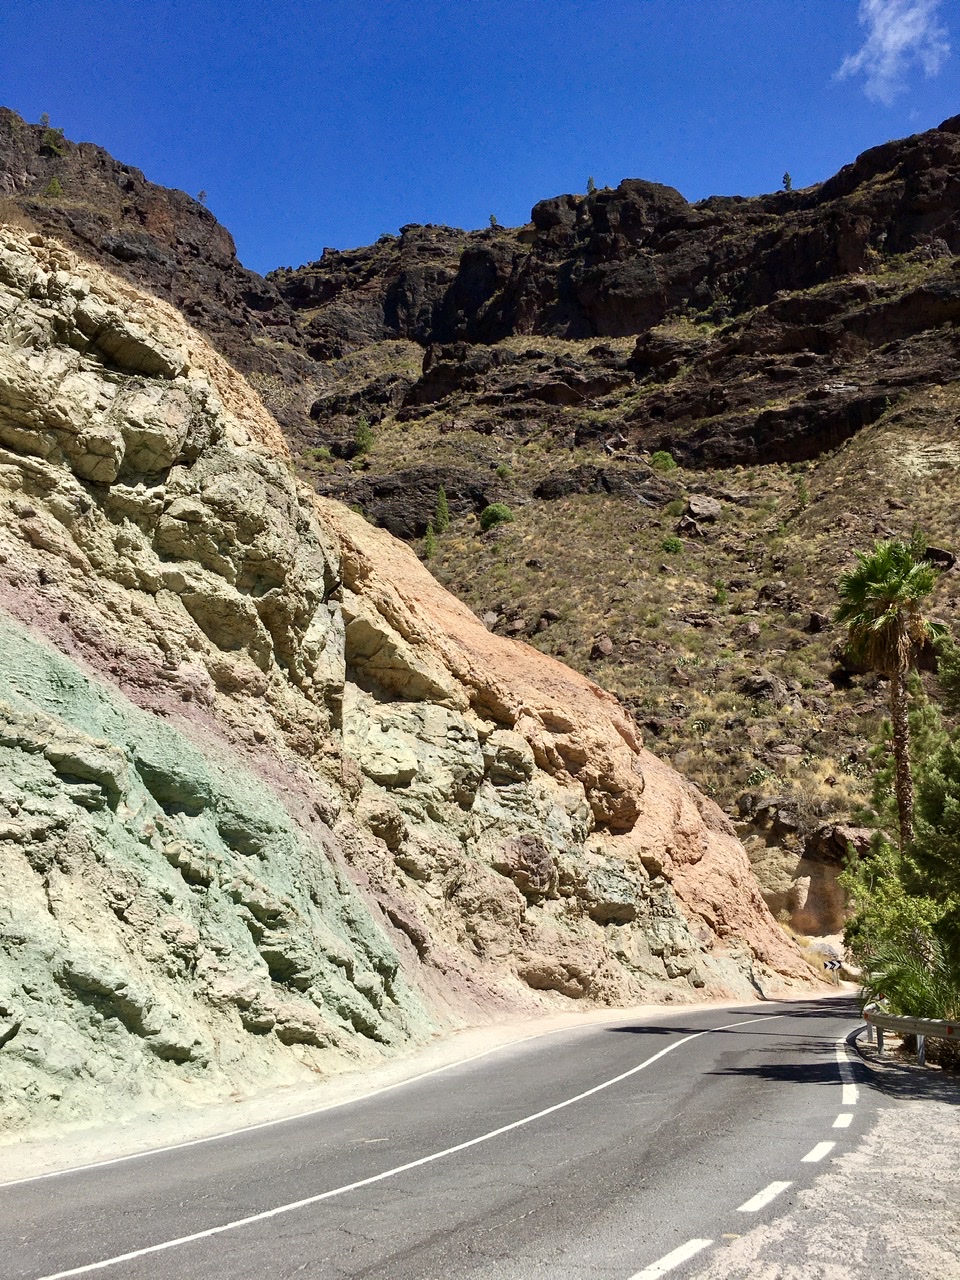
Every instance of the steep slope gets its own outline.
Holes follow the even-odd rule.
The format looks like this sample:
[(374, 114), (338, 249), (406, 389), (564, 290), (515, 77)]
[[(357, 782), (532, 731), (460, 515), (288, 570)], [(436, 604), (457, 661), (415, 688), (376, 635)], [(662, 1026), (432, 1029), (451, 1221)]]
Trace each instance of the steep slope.
[[(431, 562), (437, 576), (498, 633), (518, 636), (598, 679), (616, 694), (663, 753), (739, 822), (772, 904), (805, 930), (836, 932), (843, 912), (835, 875), (869, 795), (869, 752), (886, 705), (883, 683), (836, 660), (837, 635), (829, 625), (837, 577), (857, 547), (923, 527), (948, 570), (956, 552), (960, 402), (960, 116), (912, 137), (870, 149), (827, 181), (799, 191), (689, 203), (667, 186), (630, 179), (611, 189), (541, 201), (526, 228), (474, 231), (420, 225), (261, 279), (239, 267), (230, 239), (199, 202), (155, 186), (102, 152), (0, 110), (0, 184), (10, 216), (33, 221), (180, 307), (252, 381), (280, 422), (305, 479), (406, 540), (422, 539), (443, 486), (453, 519)], [(494, 500), (508, 504), (517, 520), (483, 535), (476, 518)], [(934, 607), (950, 622), (960, 597), (956, 573), (945, 575)], [(665, 450), (681, 467), (662, 473), (650, 459)]]
[(156, 1099), (199, 1099), (371, 1060), (454, 1022), (576, 999), (607, 1002), (749, 991), (812, 978), (763, 905), (742, 849), (718, 808), (642, 748), (628, 715), (592, 682), (527, 647), (492, 635), (397, 542), (297, 483), (277, 427), (240, 377), (171, 310), (41, 236), (7, 227), (0, 237), (0, 719), (0, 1094), (4, 1129), (86, 1117)]

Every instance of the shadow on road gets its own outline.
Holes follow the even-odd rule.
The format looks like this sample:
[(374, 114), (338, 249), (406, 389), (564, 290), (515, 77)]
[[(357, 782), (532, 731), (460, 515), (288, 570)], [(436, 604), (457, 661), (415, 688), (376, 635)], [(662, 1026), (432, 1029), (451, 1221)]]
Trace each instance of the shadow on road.
[[(803, 1002), (790, 1005), (789, 1010), (782, 1015), (784, 1021), (795, 1018), (812, 1019), (841, 1019), (860, 1020), (860, 1008), (857, 1000), (851, 997), (831, 1000), (828, 1005), (821, 1001)], [(609, 1027), (609, 1031), (642, 1035), (694, 1034), (704, 1032), (715, 1034), (725, 1034), (721, 1028), (707, 1028), (681, 1025), (677, 1023), (665, 1024), (640, 1023), (638, 1024)], [(774, 1028), (767, 1028), (772, 1016), (763, 1008), (739, 1011), (744, 1023), (736, 1028), (737, 1034), (753, 1034), (749, 1025), (749, 1019), (754, 1016), (762, 1027), (758, 1027), (758, 1033), (766, 1035)]]
[(841, 1083), (836, 1061), (826, 1061), (818, 1062), (801, 1062), (767, 1063), (749, 1067), (731, 1067), (715, 1070), (704, 1074), (715, 1075), (750, 1077), (777, 1083), (827, 1084), (835, 1088)]

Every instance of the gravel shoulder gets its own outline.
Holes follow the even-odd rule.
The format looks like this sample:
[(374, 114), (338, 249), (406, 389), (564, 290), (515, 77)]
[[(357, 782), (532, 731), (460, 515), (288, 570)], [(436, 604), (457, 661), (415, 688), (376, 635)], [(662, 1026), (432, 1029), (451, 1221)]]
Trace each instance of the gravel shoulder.
[(707, 1255), (705, 1267), (692, 1275), (692, 1280), (857, 1280), (960, 1279), (960, 1164), (956, 1161), (960, 1131), (960, 1080), (934, 1069), (911, 1066), (889, 1058), (877, 1059), (876, 1050), (857, 1042), (861, 1058), (870, 1067), (873, 1081), (892, 1101), (878, 1113), (876, 1123), (856, 1149), (835, 1159), (811, 1188), (799, 1192), (796, 1206), (786, 1215), (719, 1246)]

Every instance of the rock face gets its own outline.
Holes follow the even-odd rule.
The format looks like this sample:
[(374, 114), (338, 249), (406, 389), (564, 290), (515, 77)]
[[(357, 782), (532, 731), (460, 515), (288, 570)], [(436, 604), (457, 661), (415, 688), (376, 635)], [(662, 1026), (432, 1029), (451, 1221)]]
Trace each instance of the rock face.
[[(527, 228), (471, 231), (413, 224), (362, 249), (327, 251), (315, 262), (258, 276), (239, 265), (231, 236), (196, 199), (158, 186), (103, 151), (0, 109), (0, 194), (15, 212), (179, 307), (239, 369), (250, 375), (297, 446), (336, 441), (357, 414), (421, 413), (471, 402), (508, 415), (543, 415), (574, 426), (577, 444), (602, 443), (609, 435), (610, 414), (594, 418), (591, 409), (643, 389), (615, 418), (623, 443), (671, 451), (686, 464), (715, 466), (807, 460), (835, 447), (881, 415), (893, 393), (958, 375), (957, 353), (942, 331), (960, 318), (960, 292), (952, 259), (960, 250), (960, 115), (922, 134), (870, 149), (823, 184), (756, 197), (715, 197), (692, 204), (670, 187), (634, 178), (588, 195), (560, 195), (535, 204)], [(527, 350), (509, 350), (502, 340), (532, 335), (607, 340), (572, 358), (531, 342)], [(340, 358), (366, 349), (380, 354), (366, 369)], [(407, 361), (392, 359), (384, 345), (412, 346)], [(630, 337), (633, 351), (618, 351), (615, 342)], [(562, 411), (585, 410), (575, 423)], [(942, 272), (919, 270), (940, 261)]]
[(615, 698), (550, 658), (490, 633), (396, 541), (296, 482), (278, 428), (244, 382), (170, 309), (39, 235), (7, 227), (0, 234), (0, 836), (0, 1118), (5, 1129), (118, 1112), (146, 1101), (211, 1097), (378, 1057), (445, 1024), (574, 999), (612, 1002), (738, 993), (810, 979), (763, 905), (742, 849), (718, 808), (643, 749)]

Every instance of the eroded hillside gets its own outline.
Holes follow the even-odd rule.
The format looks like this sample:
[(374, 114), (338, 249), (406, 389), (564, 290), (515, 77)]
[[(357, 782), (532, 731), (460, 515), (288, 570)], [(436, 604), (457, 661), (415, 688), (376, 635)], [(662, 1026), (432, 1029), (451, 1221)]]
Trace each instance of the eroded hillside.
[[(960, 410), (960, 120), (867, 151), (833, 177), (808, 189), (690, 203), (670, 187), (631, 179), (612, 188), (540, 201), (525, 228), (469, 231), (412, 225), (365, 248), (326, 251), (312, 263), (258, 277), (239, 266), (230, 238), (200, 203), (152, 184), (102, 151), (0, 111), (0, 183), (10, 215), (46, 228), (176, 305), (249, 377), (280, 422), (304, 478), (432, 556), (431, 568), (496, 634), (518, 636), (613, 690), (657, 749), (718, 802), (746, 839), (771, 904), (805, 931), (836, 932), (844, 906), (833, 882), (870, 793), (870, 753), (886, 704), (883, 684), (837, 659), (838, 633), (830, 626), (837, 574), (875, 538), (925, 531), (946, 570), (955, 562)], [(442, 487), (453, 520), (434, 550), (422, 541)], [(956, 572), (945, 574), (933, 607), (951, 625), (958, 597)], [(477, 516), (493, 501), (507, 504), (515, 521), (483, 534)], [(659, 451), (681, 465), (665, 472), (650, 464)]]
[(4, 659), (0, 682), (0, 1077), (4, 1128), (95, 1116), (156, 1098), (194, 1100), (370, 1061), (454, 1023), (576, 999), (611, 1002), (753, 992), (812, 976), (767, 913), (740, 845), (719, 808), (643, 749), (631, 720), (609, 694), (552, 659), (489, 633), (467, 608), (445, 593), (406, 547), (298, 483), (276, 426), (246, 385), (168, 306), (135, 290), (44, 237), (5, 227), (0, 240), (0, 587)]

